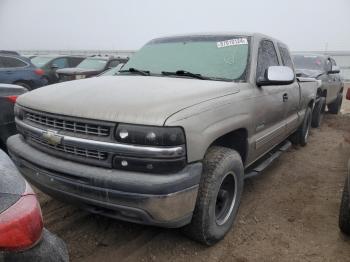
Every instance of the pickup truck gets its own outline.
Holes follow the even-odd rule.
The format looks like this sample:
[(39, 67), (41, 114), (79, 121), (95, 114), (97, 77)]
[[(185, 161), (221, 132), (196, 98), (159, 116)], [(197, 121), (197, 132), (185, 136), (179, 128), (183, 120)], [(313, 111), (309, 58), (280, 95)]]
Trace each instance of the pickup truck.
[[(344, 85), (341, 79), (340, 73), (340, 69), (337, 65), (335, 59), (327, 55), (311, 54), (294, 54), (292, 57), (296, 68), (296, 72), (298, 76), (315, 78), (321, 82), (321, 85), (319, 89), (318, 96), (320, 102), (319, 108), (322, 108), (321, 111), (325, 111), (325, 105), (327, 105), (329, 113), (334, 114), (338, 114), (340, 111), (342, 103)], [(318, 127), (319, 123), (314, 121), (313, 127)]]
[(222, 239), (232, 226), (239, 208), (245, 179), (259, 174), (275, 159), (292, 144), (288, 139), (303, 146), (307, 144), (318, 84), (315, 79), (296, 79), (288, 47), (280, 41), (261, 34), (226, 33), (189, 35), (158, 38), (149, 42), (128, 61), (117, 76), (107, 76), (55, 84), (21, 96), (17, 101), (15, 110), (17, 126), (20, 134), (9, 138), (7, 143), (9, 151), (18, 168), (29, 181), (44, 192), (62, 200), (77, 204), (92, 212), (132, 222), (165, 227), (183, 227), (183, 231), (191, 238), (207, 245), (212, 245)]

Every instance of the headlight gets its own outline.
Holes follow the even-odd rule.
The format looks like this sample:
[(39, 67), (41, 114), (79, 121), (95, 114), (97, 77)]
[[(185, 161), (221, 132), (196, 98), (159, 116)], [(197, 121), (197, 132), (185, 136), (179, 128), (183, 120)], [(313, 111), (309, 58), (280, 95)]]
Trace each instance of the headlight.
[(24, 116), (24, 112), (22, 108), (21, 107), (17, 105), (17, 102), (14, 107), (14, 113), (15, 117), (16, 117), (21, 120), (23, 120)]
[(153, 158), (148, 158), (145, 156), (135, 156), (129, 155), (127, 156), (115, 155), (113, 159), (113, 167), (117, 169), (139, 171), (153, 173), (169, 173), (169, 174), (177, 172), (181, 170), (185, 167), (187, 162), (185, 146), (185, 135), (183, 129), (179, 127), (164, 127), (144, 126), (125, 124), (119, 124), (115, 131), (115, 139), (121, 143), (137, 145), (169, 148), (170, 147), (182, 147), (183, 149), (179, 154), (169, 157), (164, 156)]
[(87, 76), (83, 75), (76, 75), (75, 79), (77, 80), (82, 79), (83, 79)]
[(185, 137), (183, 129), (179, 127), (164, 127), (144, 126), (123, 124), (119, 124), (115, 132), (115, 137), (117, 141), (122, 143), (142, 145), (163, 146), (176, 146), (185, 144)]

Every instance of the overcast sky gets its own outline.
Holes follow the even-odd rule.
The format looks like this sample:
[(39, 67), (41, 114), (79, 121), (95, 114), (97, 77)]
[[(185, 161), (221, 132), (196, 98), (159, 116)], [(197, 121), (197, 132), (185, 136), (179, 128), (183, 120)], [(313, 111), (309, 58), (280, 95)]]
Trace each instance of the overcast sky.
[(328, 44), (328, 50), (350, 50), (350, 0), (217, 0), (177, 0), (173, 1), (159, 0), (63, 0), (56, 1), (46, 0), (0, 0), (0, 49), (26, 50), (37, 49), (138, 49), (146, 42), (155, 37), (182, 33), (224, 31), (238, 31), (261, 32), (275, 37), (287, 43), (292, 50), (324, 50)]

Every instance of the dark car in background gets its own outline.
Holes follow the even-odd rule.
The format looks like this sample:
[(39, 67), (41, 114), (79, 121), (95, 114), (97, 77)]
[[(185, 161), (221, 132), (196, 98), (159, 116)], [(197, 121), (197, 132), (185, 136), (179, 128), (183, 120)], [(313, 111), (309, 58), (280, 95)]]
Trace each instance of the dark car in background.
[(21, 175), (6, 153), (0, 150), (0, 172), (1, 176), (0, 191), (0, 261), (4, 261), (8, 262), (15, 261), (29, 261), (34, 262), (38, 261), (59, 262), (64, 262), (69, 260), (66, 244), (61, 239), (51, 233), (43, 227), (43, 220), (40, 206), (34, 192), (30, 186)]
[(92, 57), (88, 57), (85, 59), (78, 65), (74, 68), (66, 68), (57, 70), (56, 73), (58, 74), (60, 82), (74, 80), (82, 79), (91, 77), (96, 76), (109, 69), (113, 68), (117, 66), (121, 63), (126, 63), (128, 60), (128, 58), (115, 57), (111, 56), (94, 56)]
[(40, 69), (33, 65), (29, 59), (21, 56), (4, 54), (0, 54), (0, 83), (13, 84), (19, 85), (24, 87), (29, 90), (35, 89), (43, 86), (47, 84), (47, 80), (44, 76), (44, 70)]
[(315, 78), (321, 81), (321, 93), (317, 95), (322, 99), (328, 108), (328, 112), (333, 114), (337, 114), (340, 112), (343, 96), (342, 94), (344, 85), (341, 78), (340, 73), (340, 69), (337, 65), (335, 59), (327, 55), (311, 54), (294, 54), (293, 57), (294, 64), (296, 68), (296, 72), (298, 76)]
[(20, 55), (18, 52), (10, 50), (0, 50), (0, 54), (11, 55), (21, 56)]
[(18, 96), (28, 91), (21, 86), (5, 84), (0, 84), (0, 149), (5, 149), (6, 141), (8, 137), (13, 135), (17, 133), (14, 117), (14, 105)]
[(35, 66), (44, 70), (44, 75), (47, 79), (49, 84), (57, 83), (59, 79), (57, 73), (56, 75), (56, 70), (66, 68), (73, 68), (75, 67), (83, 61), (86, 57), (80, 56), (76, 56), (56, 55), (47, 55), (43, 56), (36, 56), (32, 58), (31, 57), (31, 61)]

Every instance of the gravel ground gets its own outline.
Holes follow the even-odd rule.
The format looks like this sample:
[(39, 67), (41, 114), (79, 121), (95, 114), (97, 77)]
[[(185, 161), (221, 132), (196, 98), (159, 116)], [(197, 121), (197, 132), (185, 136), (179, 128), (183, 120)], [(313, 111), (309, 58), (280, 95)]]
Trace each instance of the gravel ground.
[(350, 239), (340, 233), (338, 227), (338, 214), (343, 184), (346, 174), (346, 164), (350, 154), (350, 101), (344, 101), (341, 115), (325, 115), (321, 128), (313, 130), (307, 147), (293, 147), (259, 177), (247, 180), (241, 206), (234, 227), (224, 240), (213, 247), (208, 248), (187, 239), (177, 230), (162, 229), (122, 222), (91, 214), (55, 200), (39, 192), (39, 197), (42, 207), (46, 227), (64, 239), (69, 247), (71, 261), (214, 261), (333, 261), (350, 261)]

